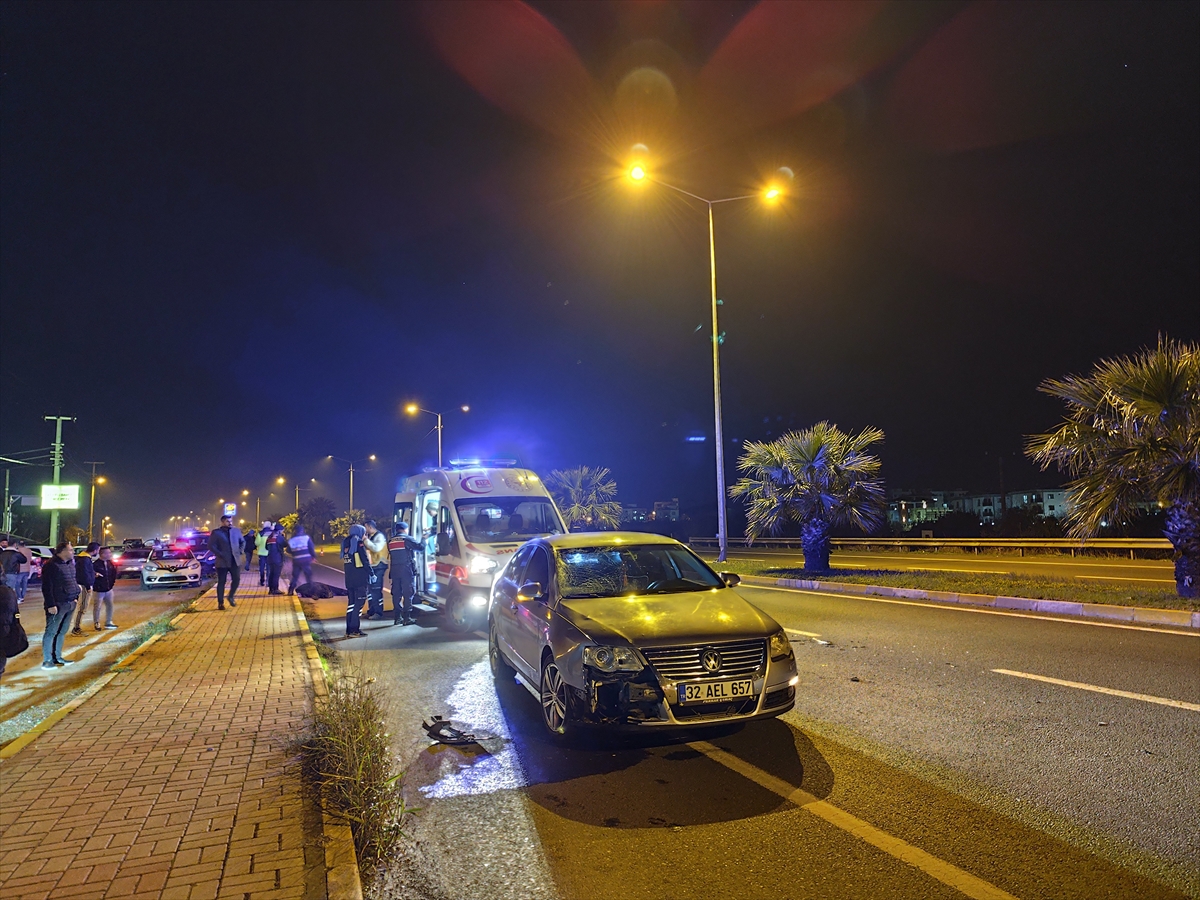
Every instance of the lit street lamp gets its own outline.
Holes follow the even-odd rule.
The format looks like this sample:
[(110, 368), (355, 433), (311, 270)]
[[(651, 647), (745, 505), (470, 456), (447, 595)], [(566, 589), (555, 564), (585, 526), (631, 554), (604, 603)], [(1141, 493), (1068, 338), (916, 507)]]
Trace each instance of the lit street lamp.
[[(779, 183), (770, 184), (759, 194), (749, 194), (715, 200), (705, 198), (650, 176), (648, 164), (639, 158), (631, 164), (627, 171), (628, 178), (635, 183), (653, 182), (706, 205), (708, 218), (712, 336), (712, 351), (718, 514), (719, 561), (726, 561), (728, 543), (726, 513), (726, 499), (719, 348), (721, 342), (718, 320), (718, 302), (716, 284), (715, 236), (713, 210), (714, 205), (759, 197), (772, 205), (777, 203), (785, 192)], [(790, 178), (792, 174), (790, 169), (780, 168), (780, 174)], [(646, 153), (645, 145), (636, 145), (635, 151)]]
[(349, 460), (330, 455), (327, 458), (331, 460), (343, 462), (348, 464), (349, 480), (349, 509), (354, 509), (353, 502), (354, 480), (355, 464), (367, 461), (375, 461), (377, 456), (373, 454), (367, 457), (355, 460)]
[[(442, 439), (443, 423), (443, 414), (422, 408), (418, 404), (412, 403), (408, 403), (405, 408), (406, 413), (410, 415), (415, 415), (419, 413), (423, 413), (434, 415), (437, 421), (435, 428), (437, 432), (438, 446), (438, 467), (441, 468), (443, 463), (443, 443)], [(464, 414), (470, 411), (469, 405), (462, 405), (460, 408)]]
[[(295, 497), (295, 510), (298, 514), (299, 508), (299, 494), (302, 490), (307, 491), (313, 490), (313, 488), (301, 488), (298, 480), (294, 485)], [(285, 484), (286, 480), (282, 476), (276, 480), (280, 485)], [(315, 484), (317, 480), (314, 478), (310, 478), (310, 483)]]

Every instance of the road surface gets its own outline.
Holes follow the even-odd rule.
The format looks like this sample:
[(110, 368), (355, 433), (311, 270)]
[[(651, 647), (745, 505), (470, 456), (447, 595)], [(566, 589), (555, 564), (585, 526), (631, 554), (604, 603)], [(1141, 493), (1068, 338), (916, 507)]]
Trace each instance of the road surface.
[[(978, 555), (955, 552), (881, 552), (835, 551), (831, 557), (831, 566), (838, 568), (880, 569), (900, 571), (923, 570), (956, 572), (1017, 574), (1105, 581), (1164, 587), (1175, 584), (1171, 560), (1133, 560), (1110, 557), (1072, 557), (1065, 555), (1019, 556), (1015, 554), (982, 553)], [(757, 561), (769, 566), (799, 568), (803, 566), (803, 554), (798, 550), (770, 550), (753, 548), (730, 548), (729, 558), (747, 561)], [(715, 553), (703, 549), (700, 554), (707, 560), (715, 560)]]
[[(948, 609), (885, 600), (747, 587), (738, 589), (791, 630), (801, 678), (797, 708), (779, 720), (677, 738), (613, 739), (594, 734), (569, 750), (552, 746), (542, 733), (537, 703), (516, 683), (493, 683), (483, 635), (449, 636), (426, 614), (418, 627), (367, 621), (365, 638), (345, 639), (339, 601), (316, 604), (314, 630), (333, 638), (346, 663), (378, 679), (391, 701), (388, 725), (405, 768), (409, 801), (423, 808), (408, 826), (415, 842), (408, 855), (385, 874), (382, 896), (467, 898), (976, 897), (1063, 898), (1200, 896), (1200, 637), (1192, 633), (970, 609)], [(430, 745), (419, 724), (438, 713), (482, 734), (481, 746), (466, 750)], [(323, 569), (322, 580), (338, 584), (337, 573)]]

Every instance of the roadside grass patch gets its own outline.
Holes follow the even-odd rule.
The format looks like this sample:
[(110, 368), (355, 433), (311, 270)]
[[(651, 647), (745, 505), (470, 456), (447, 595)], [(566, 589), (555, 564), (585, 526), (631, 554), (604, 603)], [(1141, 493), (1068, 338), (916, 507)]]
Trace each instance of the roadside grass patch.
[(403, 773), (398, 770), (389, 735), (385, 730), (385, 700), (374, 679), (355, 672), (341, 672), (328, 675), (328, 697), (319, 699), (314, 705), (309, 738), (302, 744), (306, 771), (311, 780), (321, 786), (327, 812), (344, 819), (351, 828), (360, 866), (365, 871), (373, 870), (382, 861), (391, 857), (404, 832), (405, 819), (418, 810), (407, 805), (403, 795)]
[(772, 566), (766, 563), (741, 560), (728, 560), (724, 563), (708, 562), (719, 570), (767, 577), (811, 580), (995, 596), (1003, 596), (1176, 610), (1200, 611), (1200, 601), (1179, 597), (1173, 588), (1157, 588), (1102, 581), (1014, 574), (949, 572), (925, 570), (904, 571), (834, 567), (826, 573), (808, 573), (803, 568)]

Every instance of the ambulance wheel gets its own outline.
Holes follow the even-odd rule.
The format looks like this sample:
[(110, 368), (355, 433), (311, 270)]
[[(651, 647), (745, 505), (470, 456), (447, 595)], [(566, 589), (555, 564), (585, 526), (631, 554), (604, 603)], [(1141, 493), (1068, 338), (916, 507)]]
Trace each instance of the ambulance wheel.
[(464, 633), (471, 629), (473, 620), (467, 599), (461, 592), (456, 591), (449, 598), (445, 606), (443, 626), (446, 630), (452, 633)]

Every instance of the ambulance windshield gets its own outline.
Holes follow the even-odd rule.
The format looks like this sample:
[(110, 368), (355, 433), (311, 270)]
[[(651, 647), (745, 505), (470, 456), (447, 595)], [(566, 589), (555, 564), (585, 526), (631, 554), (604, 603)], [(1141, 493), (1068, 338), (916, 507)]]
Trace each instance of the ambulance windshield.
[(490, 497), (485, 499), (456, 500), (455, 505), (468, 541), (475, 543), (487, 543), (523, 541), (534, 536), (560, 534), (564, 531), (560, 518), (550, 501), (543, 497)]

